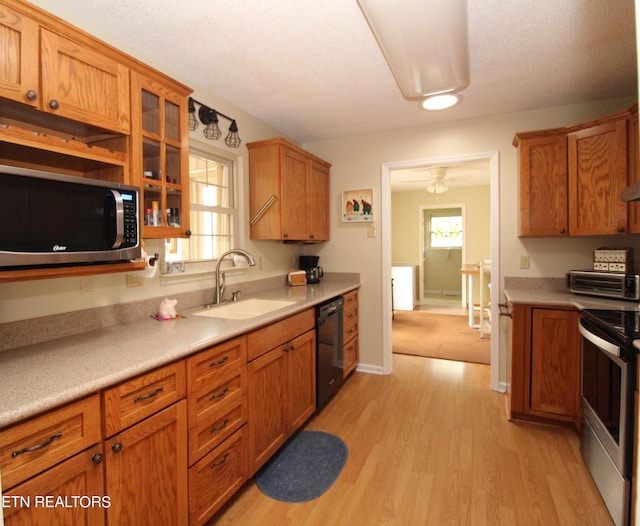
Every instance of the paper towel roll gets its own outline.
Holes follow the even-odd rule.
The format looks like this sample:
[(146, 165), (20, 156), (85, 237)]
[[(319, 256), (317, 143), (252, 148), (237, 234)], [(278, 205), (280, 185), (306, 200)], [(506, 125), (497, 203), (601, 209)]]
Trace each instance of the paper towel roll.
[(146, 265), (144, 269), (129, 273), (138, 277), (147, 278), (153, 278), (157, 272), (158, 264), (158, 254), (152, 255), (148, 255), (144, 249), (142, 251), (142, 256), (145, 260)]
[(146, 264), (145, 269), (132, 273), (140, 277), (147, 278), (152, 278), (156, 275), (158, 266), (158, 261), (156, 257), (152, 255), (153, 256), (145, 255), (145, 262)]

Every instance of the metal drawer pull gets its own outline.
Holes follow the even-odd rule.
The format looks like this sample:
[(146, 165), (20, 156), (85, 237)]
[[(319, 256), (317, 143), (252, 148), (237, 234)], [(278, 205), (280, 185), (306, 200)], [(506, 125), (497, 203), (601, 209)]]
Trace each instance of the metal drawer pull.
[(220, 365), (224, 363), (229, 359), (228, 356), (226, 356), (221, 359), (216, 361), (211, 362), (209, 365), (210, 367), (214, 367), (218, 365)]
[(228, 393), (229, 389), (228, 387), (225, 387), (223, 391), (219, 393), (211, 395), (210, 398), (211, 401), (215, 400), (215, 399), (224, 397), (227, 393)]
[(136, 402), (148, 399), (157, 396), (159, 393), (163, 391), (163, 387), (161, 386), (154, 391), (146, 395), (141, 395), (135, 398), (134, 397), (134, 402)]
[(228, 424), (229, 422), (229, 418), (225, 419), (222, 425), (215, 427), (217, 426), (210, 428), (210, 432), (213, 433), (220, 430), (224, 429)]
[(223, 457), (222, 459), (215, 461), (210, 464), (210, 468), (212, 469), (216, 467), (218, 467), (226, 463), (229, 454), (230, 453), (226, 452)]
[(14, 458), (21, 454), (36, 451), (44, 448), (53, 442), (57, 438), (62, 437), (62, 432), (58, 432), (42, 442), (33, 446), (16, 451), (12, 452), (12, 457)]

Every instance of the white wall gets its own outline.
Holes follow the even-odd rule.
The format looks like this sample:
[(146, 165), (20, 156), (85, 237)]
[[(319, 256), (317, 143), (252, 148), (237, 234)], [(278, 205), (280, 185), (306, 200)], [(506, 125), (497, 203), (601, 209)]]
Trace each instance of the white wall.
[(432, 260), (426, 262), (429, 269), (424, 277), (426, 289), (460, 290), (461, 286), (460, 268), (462, 263), (474, 263), (491, 257), (490, 230), (490, 186), (468, 186), (460, 187), (452, 186), (445, 194), (431, 194), (422, 190), (393, 192), (391, 200), (392, 212), (391, 220), (392, 256), (392, 263), (410, 263), (421, 265), (420, 252), (420, 233), (421, 207), (437, 207), (433, 211), (437, 214), (442, 209), (464, 205), (466, 221), (465, 226), (465, 261), (461, 261), (461, 254), (439, 250), (427, 251), (425, 255)]
[[(638, 244), (633, 236), (624, 236), (613, 241), (607, 238), (573, 238), (521, 239), (517, 238), (517, 152), (511, 143), (516, 132), (571, 125), (629, 107), (633, 101), (625, 99), (514, 113), (467, 121), (453, 122), (428, 127), (400, 130), (383, 134), (341, 138), (305, 144), (305, 148), (332, 163), (331, 242), (319, 247), (305, 248), (305, 253), (319, 254), (324, 266), (335, 270), (359, 272), (361, 276), (361, 362), (370, 368), (383, 370), (382, 288), (388, 286), (382, 275), (382, 253), (389, 247), (382, 247), (380, 237), (367, 238), (367, 227), (357, 224), (340, 223), (340, 195), (343, 190), (373, 188), (375, 221), (380, 221), (381, 164), (498, 151), (500, 158), (500, 266), (503, 276), (560, 277), (569, 269), (586, 268), (591, 264), (591, 250), (605, 243)], [(520, 254), (531, 255), (531, 268), (527, 270), (518, 269)], [(502, 281), (493, 276), (491, 282), (502, 290)]]

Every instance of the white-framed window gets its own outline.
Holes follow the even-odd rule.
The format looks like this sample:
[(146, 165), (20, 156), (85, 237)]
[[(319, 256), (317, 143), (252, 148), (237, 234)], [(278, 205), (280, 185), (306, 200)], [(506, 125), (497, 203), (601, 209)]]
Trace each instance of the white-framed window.
[(463, 229), (462, 216), (432, 216), (430, 219), (430, 244), (431, 248), (461, 248), (463, 245)]
[(187, 238), (166, 239), (165, 258), (167, 264), (174, 262), (194, 263), (215, 260), (234, 245), (235, 230), (239, 215), (235, 194), (235, 161), (211, 152), (204, 148), (196, 148), (192, 146), (189, 155), (189, 180), (190, 224), (191, 236)]

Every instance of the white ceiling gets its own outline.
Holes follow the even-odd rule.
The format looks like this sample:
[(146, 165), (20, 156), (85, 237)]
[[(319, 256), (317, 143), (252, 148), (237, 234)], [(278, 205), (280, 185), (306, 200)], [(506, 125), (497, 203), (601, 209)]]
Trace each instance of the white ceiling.
[[(634, 0), (468, 0), (471, 85), (463, 92), (463, 104), (436, 114), (420, 110), (417, 103), (404, 100), (355, 0), (158, 0), (32, 0), (36, 4), (170, 74), (190, 86), (201, 87), (263, 121), (300, 143), (427, 125), (448, 120), (457, 120), (601, 99), (637, 96)], [(230, 110), (218, 105), (217, 109), (224, 113)], [(242, 121), (237, 122), (242, 136)]]

